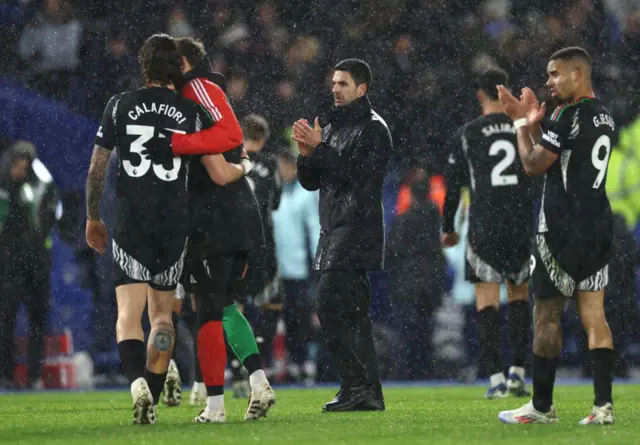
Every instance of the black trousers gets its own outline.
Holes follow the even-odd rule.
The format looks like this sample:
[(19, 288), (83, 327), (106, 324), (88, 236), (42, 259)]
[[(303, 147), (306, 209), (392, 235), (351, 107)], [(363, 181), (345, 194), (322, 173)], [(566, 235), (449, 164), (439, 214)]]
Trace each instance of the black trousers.
[(43, 358), (43, 346), (50, 306), (50, 283), (51, 261), (49, 252), (43, 247), (39, 248), (9, 249), (12, 255), (3, 255), (0, 259), (0, 333), (0, 378), (12, 380), (15, 361), (13, 343), (15, 325), (21, 302), (25, 305), (29, 320), (28, 378), (31, 384), (40, 377)]
[(312, 307), (308, 296), (309, 288), (309, 280), (281, 280), (281, 290), (283, 297), (283, 312), (286, 329), (286, 346), (289, 353), (290, 360), (294, 365), (302, 366), (307, 358), (307, 350), (310, 340)]
[(318, 283), (317, 302), (318, 314), (326, 341), (340, 380), (341, 388), (346, 389), (367, 384), (376, 397), (382, 398), (382, 391), (369, 311), (371, 296), (371, 289), (367, 273), (363, 270), (324, 270)]
[(433, 329), (433, 315), (435, 311), (434, 305), (423, 304), (423, 302), (437, 301), (429, 295), (419, 296), (419, 301), (409, 302), (402, 304), (394, 304), (394, 314), (402, 336), (402, 345), (398, 362), (398, 369), (403, 379), (416, 380), (429, 379), (433, 377), (433, 364), (434, 360), (432, 343)]

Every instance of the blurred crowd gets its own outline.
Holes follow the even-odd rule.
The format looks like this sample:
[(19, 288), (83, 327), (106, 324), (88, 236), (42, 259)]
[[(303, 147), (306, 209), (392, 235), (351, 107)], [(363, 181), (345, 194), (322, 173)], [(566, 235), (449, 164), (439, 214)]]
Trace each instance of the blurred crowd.
[(545, 80), (546, 57), (555, 50), (570, 43), (584, 46), (594, 55), (597, 92), (612, 106), (617, 121), (622, 124), (634, 119), (640, 84), (640, 2), (636, 0), (453, 0), (317, 0), (311, 3), (289, 0), (180, 0), (79, 1), (75, 0), (13, 0), (0, 5), (0, 37), (6, 46), (0, 61), (0, 72), (49, 95), (69, 102), (76, 111), (98, 118), (109, 96), (138, 84), (136, 56), (143, 39), (160, 30), (174, 36), (193, 36), (203, 40), (210, 55), (213, 70), (226, 74), (229, 95), (240, 118), (251, 111), (265, 115), (278, 135), (283, 135), (296, 117), (312, 117), (331, 106), (327, 85), (332, 65), (341, 58), (355, 56), (368, 60), (374, 71), (373, 104), (391, 126), (399, 157), (405, 162), (418, 161), (439, 172), (445, 159), (444, 147), (454, 128), (478, 112), (470, 86), (476, 72), (494, 63), (509, 71), (514, 86), (540, 87)]
[[(318, 197), (302, 189), (295, 180), (295, 160), (285, 148), (296, 150), (290, 139), (291, 124), (300, 117), (311, 119), (329, 110), (332, 104), (329, 92), (332, 66), (340, 59), (357, 56), (370, 63), (374, 76), (370, 95), (374, 107), (390, 126), (397, 155), (391, 170), (405, 180), (398, 198), (394, 221), (389, 226), (387, 269), (394, 275), (382, 292), (389, 297), (400, 325), (391, 330), (377, 329), (379, 351), (399, 354), (394, 368), (402, 368), (401, 378), (428, 378), (440, 376), (433, 363), (439, 357), (459, 365), (472, 361), (471, 345), (461, 349), (458, 337), (472, 338), (473, 288), (461, 278), (464, 260), (463, 245), (443, 253), (439, 244), (441, 184), (436, 180), (447, 159), (449, 140), (460, 125), (479, 114), (473, 83), (477, 73), (491, 66), (500, 66), (510, 74), (512, 87), (532, 86), (543, 96), (547, 56), (564, 46), (577, 44), (588, 49), (595, 61), (594, 76), (598, 95), (610, 106), (619, 128), (635, 122), (640, 101), (640, 0), (317, 0), (311, 3), (294, 0), (136, 0), (103, 2), (94, 0), (15, 0), (0, 4), (0, 37), (6, 46), (0, 58), (0, 75), (55, 100), (67, 103), (71, 111), (98, 120), (110, 95), (140, 85), (136, 51), (148, 36), (161, 30), (175, 37), (190, 36), (203, 40), (213, 69), (226, 77), (226, 91), (239, 120), (253, 112), (266, 117), (273, 134), (264, 151), (278, 154), (279, 170), (284, 183), (279, 210), (272, 216), (282, 285), (297, 295), (312, 294), (313, 275), (308, 271), (319, 229), (313, 209)], [(314, 341), (315, 333), (310, 299), (292, 310), (309, 322), (295, 328), (297, 337), (287, 339), (294, 358), (289, 375), (316, 375), (309, 363), (322, 363), (322, 351)], [(625, 303), (635, 304), (635, 250), (625, 265)], [(95, 308), (101, 315), (114, 311), (110, 285), (95, 284), (95, 294), (105, 293)], [(100, 350), (112, 348), (113, 338), (103, 329), (97, 329), (94, 342)], [(640, 211), (626, 201), (621, 204), (628, 226), (633, 226)], [(460, 233), (465, 233), (466, 204), (462, 202), (459, 213)], [(397, 336), (411, 339), (401, 351), (393, 351)], [(633, 138), (622, 141), (626, 151), (635, 153)], [(629, 248), (628, 233), (623, 221), (618, 230)], [(619, 306), (620, 316), (629, 316), (633, 308)], [(444, 272), (448, 267), (455, 272), (452, 283)], [(258, 318), (280, 318), (264, 311)], [(442, 299), (449, 288), (454, 299)], [(455, 368), (448, 376), (460, 374)]]

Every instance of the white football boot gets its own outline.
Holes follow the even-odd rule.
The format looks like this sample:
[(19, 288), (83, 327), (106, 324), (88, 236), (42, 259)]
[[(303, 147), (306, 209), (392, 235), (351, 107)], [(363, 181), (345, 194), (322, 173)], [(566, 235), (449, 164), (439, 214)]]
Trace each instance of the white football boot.
[(133, 399), (133, 424), (154, 424), (157, 418), (156, 407), (153, 402), (153, 398), (145, 378), (140, 377), (131, 384), (131, 392)]
[(268, 383), (264, 383), (260, 389), (256, 392), (252, 391), (249, 400), (248, 408), (245, 416), (245, 420), (258, 420), (262, 417), (266, 418), (269, 410), (276, 402), (276, 397), (274, 392)]
[(527, 390), (525, 381), (524, 376), (524, 368), (511, 366), (513, 367), (510, 367), (506, 384), (509, 392), (512, 396), (519, 397), (530, 397), (531, 395)]
[(536, 410), (533, 405), (532, 400), (520, 408), (515, 410), (503, 411), (499, 413), (498, 417), (501, 422), (508, 424), (546, 424), (557, 423), (558, 419), (557, 418), (556, 412), (553, 405), (547, 413), (543, 413)]
[(614, 422), (614, 418), (613, 407), (611, 403), (608, 403), (601, 407), (594, 406), (592, 411), (590, 415), (584, 419), (579, 422), (580, 425), (612, 425)]
[(191, 390), (190, 394), (189, 403), (192, 406), (199, 406), (206, 405), (207, 401), (207, 392), (204, 383), (194, 383)]
[(166, 379), (165, 381), (162, 400), (165, 405), (169, 407), (177, 407), (181, 405), (182, 398), (181, 393), (181, 378), (175, 361), (172, 359), (169, 366)]
[(213, 411), (209, 411), (206, 409), (202, 410), (198, 416), (193, 420), (197, 423), (226, 423), (226, 412), (224, 406)]

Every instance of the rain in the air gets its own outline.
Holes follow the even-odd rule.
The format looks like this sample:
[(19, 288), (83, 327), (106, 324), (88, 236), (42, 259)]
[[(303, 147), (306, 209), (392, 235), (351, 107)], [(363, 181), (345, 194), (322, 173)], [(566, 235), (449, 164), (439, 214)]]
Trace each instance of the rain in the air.
[[(624, 445), (637, 443), (640, 389), (640, 277), (640, 0), (3, 0), (0, 7), (0, 311), (0, 443), (121, 443), (139, 439), (156, 443), (255, 441), (263, 443), (378, 443), (517, 444), (540, 440)], [(526, 424), (550, 424), (539, 430)]]

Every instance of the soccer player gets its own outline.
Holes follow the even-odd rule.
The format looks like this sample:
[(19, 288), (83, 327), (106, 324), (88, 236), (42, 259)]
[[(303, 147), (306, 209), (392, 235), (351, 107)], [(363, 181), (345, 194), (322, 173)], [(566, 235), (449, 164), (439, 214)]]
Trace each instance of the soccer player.
[[(165, 148), (170, 141), (161, 137), (162, 132), (185, 133), (199, 131), (203, 125), (212, 125), (209, 115), (196, 104), (183, 98), (171, 90), (181, 75), (176, 43), (169, 35), (157, 34), (150, 37), (141, 48), (139, 55), (141, 73), (146, 85), (138, 90), (114, 95), (107, 104), (95, 141), (86, 187), (87, 222), (86, 237), (88, 245), (103, 254), (108, 238), (107, 230), (100, 217), (100, 200), (103, 192), (106, 167), (112, 150), (117, 149), (118, 167), (116, 190), (117, 217), (114, 224), (112, 246), (116, 269), (115, 281), (118, 312), (116, 331), (120, 358), (123, 369), (130, 383), (134, 404), (134, 423), (147, 424), (156, 422), (156, 404), (161, 394), (174, 344), (175, 334), (171, 316), (175, 289), (182, 271), (188, 234), (187, 182), (188, 178), (187, 162), (178, 157), (161, 164), (153, 164), (144, 154)], [(147, 302), (151, 327), (145, 363), (145, 349), (141, 318)]]
[[(264, 417), (275, 402), (275, 396), (263, 370), (255, 339), (248, 323), (234, 302), (235, 288), (246, 272), (247, 252), (260, 247), (263, 236), (259, 210), (255, 197), (243, 175), (250, 173), (252, 165), (241, 147), (242, 133), (238, 122), (222, 90), (216, 83), (218, 77), (206, 70), (207, 56), (202, 44), (190, 38), (181, 38), (178, 42), (186, 84), (182, 90), (183, 96), (198, 102), (214, 116), (215, 126), (210, 129), (172, 141), (173, 152), (184, 149), (200, 149), (208, 146), (226, 144), (234, 140), (219, 129), (227, 128), (226, 133), (238, 130), (240, 138), (234, 149), (224, 154), (227, 161), (242, 165), (242, 172), (229, 174), (219, 168), (226, 159), (213, 156), (195, 157), (191, 163), (190, 193), (191, 219), (190, 255), (195, 268), (189, 271), (187, 283), (191, 282), (196, 296), (196, 308), (198, 315), (198, 357), (207, 395), (207, 406), (194, 421), (201, 423), (226, 422), (223, 393), (226, 358), (222, 331), (223, 325), (230, 345), (250, 374), (251, 394), (245, 419), (252, 420)], [(208, 135), (217, 129), (223, 134), (212, 138)]]
[[(490, 373), (490, 387), (484, 396), (490, 399), (507, 397), (510, 391), (514, 396), (527, 396), (524, 368), (531, 326), (528, 298), (528, 285), (532, 232), (532, 186), (517, 156), (517, 143), (514, 126), (498, 99), (497, 86), (509, 83), (507, 73), (498, 69), (490, 69), (477, 78), (477, 96), (482, 108), (482, 116), (464, 125), (455, 138), (446, 173), (447, 191), (444, 208), (442, 241), (444, 246), (450, 247), (458, 243), (458, 235), (454, 229), (455, 215), (459, 204), (461, 187), (471, 185), (471, 199), (468, 242), (466, 252), (466, 278), (475, 284), (477, 316), (477, 329), (481, 355)], [(504, 281), (507, 285), (509, 306), (509, 337), (512, 349), (513, 361), (505, 380), (501, 348), (499, 318), (500, 286)]]
[(499, 96), (507, 114), (513, 119), (517, 133), (519, 154), (526, 172), (531, 176), (546, 174), (534, 254), (532, 258), (531, 286), (534, 299), (533, 396), (530, 402), (519, 409), (501, 412), (498, 419), (506, 423), (555, 423), (557, 418), (552, 399), (557, 363), (562, 347), (561, 316), (567, 298), (575, 297), (582, 324), (587, 332), (595, 395), (594, 408), (580, 424), (612, 424), (614, 420), (612, 397), (613, 366), (614, 358), (612, 337), (604, 312), (604, 289), (608, 282), (608, 265), (612, 242), (613, 216), (605, 190), (608, 161), (616, 135), (615, 123), (610, 113), (594, 95), (592, 83), (592, 60), (584, 48), (568, 47), (552, 55), (547, 66), (549, 88), (552, 96), (563, 103), (540, 129), (545, 112), (530, 89), (524, 90), (520, 101), (500, 85)]
[[(276, 300), (278, 296), (278, 272), (273, 234), (272, 214), (279, 206), (282, 188), (277, 160), (275, 156), (264, 150), (265, 145), (270, 137), (270, 128), (265, 118), (256, 114), (250, 114), (242, 119), (241, 123), (244, 139), (244, 147), (253, 165), (250, 174), (245, 176), (257, 199), (264, 229), (265, 241), (263, 248), (253, 251), (249, 257), (246, 276), (236, 288), (236, 303), (246, 306), (247, 302), (263, 313), (257, 320), (264, 321), (273, 319), (274, 311), (266, 309), (281, 306)], [(234, 397), (245, 398), (249, 396), (251, 389), (242, 368), (242, 364), (233, 354), (233, 348), (228, 348), (228, 359), (231, 365)], [(257, 323), (253, 326), (260, 353), (264, 355), (265, 343), (275, 334), (275, 322), (273, 332), (264, 332), (269, 323)]]

